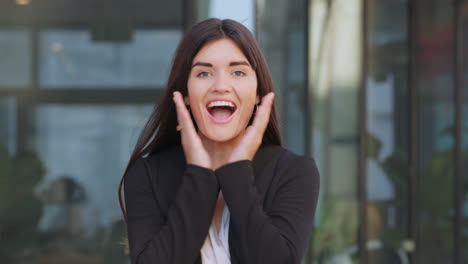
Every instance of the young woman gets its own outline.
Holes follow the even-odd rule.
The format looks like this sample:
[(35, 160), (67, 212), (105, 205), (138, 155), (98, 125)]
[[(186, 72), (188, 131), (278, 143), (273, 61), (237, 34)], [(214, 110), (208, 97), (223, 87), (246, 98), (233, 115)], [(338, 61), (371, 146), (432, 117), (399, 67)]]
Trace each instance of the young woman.
[(307, 157), (296, 155), (281, 147), (281, 140), (274, 105), (273, 87), (266, 63), (254, 37), (243, 25), (232, 20), (208, 19), (194, 26), (186, 33), (177, 50), (165, 92), (159, 105), (152, 114), (139, 139), (121, 183), (124, 187), (125, 205), (124, 215), (127, 222), (130, 253), (132, 263), (245, 263), (299, 263), (308, 245), (319, 188), (319, 175), (313, 160)]

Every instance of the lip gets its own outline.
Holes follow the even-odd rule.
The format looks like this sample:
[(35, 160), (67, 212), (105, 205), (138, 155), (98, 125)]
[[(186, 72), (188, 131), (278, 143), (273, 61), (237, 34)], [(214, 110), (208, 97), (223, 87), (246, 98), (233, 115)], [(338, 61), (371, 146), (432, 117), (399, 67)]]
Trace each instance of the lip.
[[(224, 98), (217, 98), (210, 100), (206, 103), (205, 108), (205, 110), (211, 121), (217, 124), (226, 124), (232, 121), (233, 118), (238, 109), (237, 109), (238, 107), (236, 103), (232, 100)], [(231, 102), (234, 106), (235, 104), (236, 109), (231, 115), (230, 117), (224, 120), (218, 120), (212, 116), (210, 112), (208, 110), (208, 105), (214, 101), (222, 101)]]

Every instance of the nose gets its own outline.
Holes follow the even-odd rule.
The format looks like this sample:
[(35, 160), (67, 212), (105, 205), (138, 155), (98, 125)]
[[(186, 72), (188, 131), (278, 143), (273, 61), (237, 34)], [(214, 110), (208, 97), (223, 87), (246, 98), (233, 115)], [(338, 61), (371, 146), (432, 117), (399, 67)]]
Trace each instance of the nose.
[(232, 86), (229, 79), (229, 75), (225, 73), (221, 73), (221, 74), (216, 75), (215, 81), (213, 86), (213, 90), (220, 93), (224, 93), (229, 92), (232, 90)]

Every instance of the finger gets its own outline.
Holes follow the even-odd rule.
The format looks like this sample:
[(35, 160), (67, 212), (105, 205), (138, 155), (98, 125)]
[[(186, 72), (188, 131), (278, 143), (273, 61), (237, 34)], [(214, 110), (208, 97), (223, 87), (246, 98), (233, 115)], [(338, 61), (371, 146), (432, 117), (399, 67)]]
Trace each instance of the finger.
[(255, 115), (252, 125), (257, 131), (264, 132), (268, 124), (272, 107), (274, 98), (274, 93), (271, 92), (263, 97), (261, 103), (256, 112)]
[(177, 117), (178, 121), (178, 125), (181, 129), (186, 131), (190, 133), (193, 129), (194, 134), (195, 132), (192, 120), (190, 114), (187, 109), (186, 107), (181, 93), (177, 91), (173, 93), (173, 100), (176, 106)]
[(183, 124), (185, 119), (187, 118), (187, 114), (185, 112), (187, 111), (184, 106), (183, 101), (181, 97), (182, 97), (180, 93), (181, 92), (174, 92), (173, 95), (173, 100), (175, 104), (176, 108), (176, 112), (179, 126), (180, 125)]

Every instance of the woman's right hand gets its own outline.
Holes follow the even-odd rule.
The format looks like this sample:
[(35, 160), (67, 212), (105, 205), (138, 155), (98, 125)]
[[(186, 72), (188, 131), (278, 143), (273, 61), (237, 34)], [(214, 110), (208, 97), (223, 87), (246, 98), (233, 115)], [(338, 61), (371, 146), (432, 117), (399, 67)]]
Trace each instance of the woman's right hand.
[(173, 93), (173, 100), (176, 106), (177, 117), (178, 121), (178, 126), (180, 130), (181, 136), (181, 141), (187, 163), (210, 169), (212, 165), (211, 160), (207, 152), (204, 147), (198, 134), (195, 129), (189, 112), (186, 107), (181, 93), (177, 91)]

